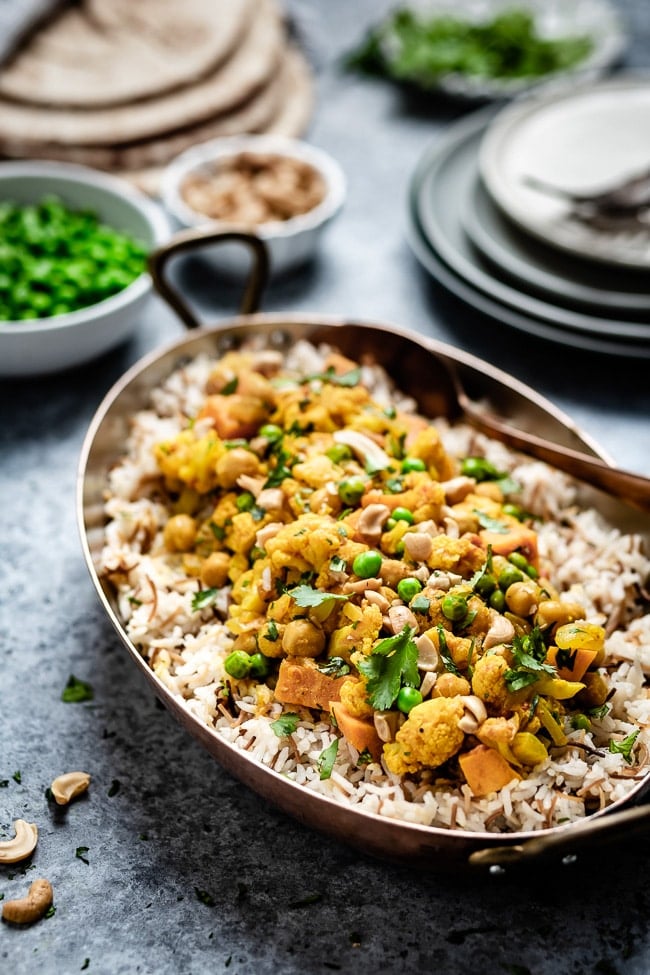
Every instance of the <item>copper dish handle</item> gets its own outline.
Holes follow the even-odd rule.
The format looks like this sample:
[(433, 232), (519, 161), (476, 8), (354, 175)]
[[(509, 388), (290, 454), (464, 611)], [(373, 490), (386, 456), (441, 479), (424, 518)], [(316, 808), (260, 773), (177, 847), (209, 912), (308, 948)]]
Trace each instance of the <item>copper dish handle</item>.
[(181, 293), (171, 282), (167, 273), (169, 261), (175, 256), (183, 252), (192, 251), (209, 244), (218, 244), (232, 242), (242, 243), (250, 249), (252, 256), (251, 268), (246, 280), (244, 292), (240, 307), (240, 314), (245, 315), (258, 311), (262, 294), (268, 281), (269, 271), (269, 261), (268, 250), (263, 240), (252, 233), (236, 231), (190, 229), (176, 234), (171, 239), (149, 255), (148, 266), (155, 289), (176, 312), (189, 330), (199, 328), (201, 324)]

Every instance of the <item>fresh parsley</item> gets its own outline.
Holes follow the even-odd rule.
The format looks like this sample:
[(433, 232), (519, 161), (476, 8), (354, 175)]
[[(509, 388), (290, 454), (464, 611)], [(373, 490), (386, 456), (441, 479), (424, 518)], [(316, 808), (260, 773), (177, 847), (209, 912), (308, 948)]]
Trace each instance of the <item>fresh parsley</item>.
[(88, 683), (76, 678), (74, 675), (70, 675), (61, 696), (61, 700), (66, 703), (78, 703), (94, 699), (94, 692), (92, 686)]
[(289, 712), (281, 715), (280, 717), (271, 723), (271, 728), (277, 737), (284, 737), (293, 734), (296, 730), (300, 719), (298, 714)]
[(379, 642), (373, 649), (371, 653), (358, 663), (358, 668), (366, 680), (369, 701), (376, 710), (387, 710), (393, 705), (403, 685), (418, 687), (420, 683), (417, 665), (418, 653), (417, 647), (413, 639), (413, 629), (407, 625), (400, 633)]
[(338, 751), (339, 739), (335, 738), (327, 748), (322, 751), (317, 760), (317, 764), (320, 774), (320, 779), (325, 780), (330, 779)]
[(618, 741), (612, 739), (609, 743), (609, 749), (610, 753), (619, 754), (623, 755), (624, 759), (628, 764), (632, 764), (632, 751), (637, 738), (641, 731), (638, 729), (622, 740)]
[(346, 594), (330, 593), (317, 590), (308, 585), (299, 585), (287, 591), (296, 604), (302, 608), (316, 607), (321, 606), (331, 600), (345, 601), (349, 600), (350, 596)]
[(192, 612), (200, 611), (208, 607), (214, 603), (218, 595), (219, 590), (216, 588), (207, 588), (199, 591), (193, 595), (191, 604)]

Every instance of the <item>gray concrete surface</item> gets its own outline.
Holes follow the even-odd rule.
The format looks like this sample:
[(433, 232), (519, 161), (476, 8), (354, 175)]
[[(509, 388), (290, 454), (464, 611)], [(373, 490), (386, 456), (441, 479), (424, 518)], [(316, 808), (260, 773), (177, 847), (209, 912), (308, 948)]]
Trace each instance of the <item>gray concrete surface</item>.
[[(96, 599), (82, 557), (75, 520), (75, 476), (80, 447), (89, 422), (103, 395), (129, 364), (181, 330), (173, 316), (156, 300), (130, 343), (86, 367), (58, 376), (0, 384), (0, 834), (19, 816), (40, 825), (38, 850), (27, 867), (0, 868), (0, 896), (17, 897), (36, 876), (47, 876), (54, 885), (56, 913), (27, 930), (0, 925), (1, 975), (58, 975), (86, 971), (92, 975), (200, 975), (204, 973), (463, 972), (517, 975), (641, 975), (650, 971), (647, 874), (650, 867), (650, 843), (645, 839), (609, 847), (575, 864), (499, 878), (448, 877), (376, 861), (291, 821), (228, 776), (156, 703), (119, 644)], [(380, 10), (379, 4), (302, 0), (291, 5), (317, 74), (317, 104), (308, 139), (334, 152), (346, 171), (350, 188), (345, 210), (329, 231), (318, 264), (268, 290), (266, 307), (392, 321), (473, 351), (529, 382), (574, 416), (621, 463), (650, 475), (650, 389), (647, 364), (579, 353), (500, 328), (446, 297), (419, 267), (404, 240), (404, 200), (408, 178), (422, 152), (463, 109), (431, 99), (413, 102), (386, 84), (342, 75), (336, 61)], [(54, 775), (71, 768), (85, 768), (94, 776), (89, 794), (65, 811), (53, 809), (43, 794)], [(644, 68), (650, 63), (650, 16), (646, 0), (620, 0), (632, 37), (626, 65)], [(233, 293), (189, 266), (181, 279), (197, 288), (206, 318), (222, 318), (232, 309)], [(71, 673), (94, 687), (92, 702), (64, 705), (61, 693)]]

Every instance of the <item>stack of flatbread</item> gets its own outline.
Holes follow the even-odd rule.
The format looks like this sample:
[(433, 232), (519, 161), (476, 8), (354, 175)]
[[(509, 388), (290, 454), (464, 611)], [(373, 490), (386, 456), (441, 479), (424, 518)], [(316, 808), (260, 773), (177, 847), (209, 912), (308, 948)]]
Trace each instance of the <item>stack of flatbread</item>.
[(291, 41), (280, 7), (272, 0), (85, 0), (63, 9), (31, 36), (0, 69), (0, 156), (7, 158), (40, 158), (70, 161), (120, 173), (150, 192), (155, 192), (158, 172), (174, 156), (192, 145), (217, 137), (262, 131), (297, 137), (304, 132), (312, 111), (312, 82), (308, 64)]

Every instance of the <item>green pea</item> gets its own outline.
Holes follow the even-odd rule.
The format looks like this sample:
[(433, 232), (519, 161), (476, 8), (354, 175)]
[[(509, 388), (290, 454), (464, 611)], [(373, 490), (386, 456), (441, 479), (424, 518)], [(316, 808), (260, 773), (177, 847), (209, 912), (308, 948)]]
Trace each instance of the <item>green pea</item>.
[(524, 572), (527, 572), (529, 565), (528, 561), (522, 553), (518, 552), (512, 552), (508, 557), (508, 561)]
[(526, 569), (526, 572), (529, 577), (534, 580), (538, 579), (539, 573), (535, 566), (529, 564)]
[(407, 604), (419, 593), (420, 593), (423, 587), (420, 581), (414, 578), (404, 578), (398, 583), (397, 592), (400, 598)]
[(338, 495), (345, 504), (350, 505), (357, 505), (365, 491), (366, 487), (366, 481), (358, 475), (341, 481), (338, 485)]
[(243, 679), (249, 675), (251, 668), (251, 657), (244, 651), (238, 650), (233, 652), (224, 660), (224, 668), (229, 675), (236, 679)]
[(489, 597), (488, 601), (490, 606), (491, 607), (499, 612), (504, 612), (506, 605), (504, 592), (497, 588)]
[(249, 492), (242, 492), (237, 498), (235, 503), (237, 508), (240, 512), (250, 511), (255, 503), (255, 497)]
[(487, 480), (496, 480), (504, 476), (493, 464), (484, 458), (478, 457), (466, 457), (461, 464), (461, 471), (463, 475), (470, 477), (479, 482)]
[(348, 460), (352, 457), (352, 453), (350, 449), (347, 445), (336, 443), (325, 451), (326, 456), (335, 463), (339, 463), (343, 461)]
[(423, 702), (423, 697), (420, 691), (415, 688), (408, 686), (403, 686), (399, 692), (396, 701), (398, 709), (404, 713), (407, 714), (416, 706)]
[(396, 526), (397, 522), (394, 518), (388, 518), (385, 524), (385, 529), (386, 531), (390, 531)]
[(524, 577), (523, 573), (513, 565), (505, 567), (500, 573), (498, 579), (498, 583), (500, 588), (505, 591), (514, 583), (523, 581)]
[(525, 517), (525, 513), (522, 508), (518, 505), (513, 503), (505, 503), (502, 508), (503, 513), (515, 518), (520, 521), (523, 521)]
[(360, 578), (369, 578), (376, 577), (380, 571), (382, 560), (382, 555), (378, 552), (374, 550), (368, 550), (357, 555), (353, 562), (352, 568), (354, 573)]
[(410, 524), (414, 524), (414, 517), (412, 512), (408, 509), (404, 507), (396, 507), (393, 511), (392, 516), (395, 521), (404, 521)]
[(275, 443), (283, 437), (284, 433), (281, 427), (275, 424), (264, 424), (259, 430), (259, 435), (265, 439), (270, 443)]
[(405, 545), (403, 540), (400, 540), (395, 546), (395, 554), (402, 556), (405, 550)]
[(427, 468), (425, 462), (421, 459), (417, 457), (411, 457), (407, 456), (401, 463), (401, 470), (405, 473), (413, 471), (426, 471)]
[(586, 715), (582, 714), (575, 714), (571, 719), (571, 724), (574, 729), (579, 730), (584, 730), (588, 731), (591, 727), (591, 723), (589, 719)]
[(258, 679), (266, 677), (268, 675), (270, 668), (268, 658), (260, 652), (256, 652), (250, 656), (249, 660), (250, 666), (250, 676)]
[(457, 593), (449, 593), (443, 597), (441, 604), (442, 614), (449, 620), (453, 622), (458, 622), (465, 618), (468, 611), (467, 600), (464, 595)]
[(494, 591), (497, 587), (497, 582), (494, 576), (489, 573), (485, 573), (477, 582), (474, 587), (474, 589), (482, 598), (487, 599)]

